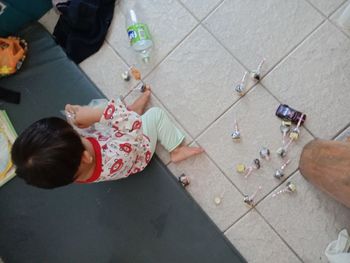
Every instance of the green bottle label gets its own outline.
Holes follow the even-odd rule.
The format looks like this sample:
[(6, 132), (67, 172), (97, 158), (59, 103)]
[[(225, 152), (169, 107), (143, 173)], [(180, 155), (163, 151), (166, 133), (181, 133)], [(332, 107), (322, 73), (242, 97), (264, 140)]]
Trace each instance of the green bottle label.
[(150, 40), (151, 38), (151, 36), (147, 25), (142, 23), (137, 23), (132, 25), (127, 28), (127, 32), (130, 40), (130, 44), (132, 45), (141, 40)]

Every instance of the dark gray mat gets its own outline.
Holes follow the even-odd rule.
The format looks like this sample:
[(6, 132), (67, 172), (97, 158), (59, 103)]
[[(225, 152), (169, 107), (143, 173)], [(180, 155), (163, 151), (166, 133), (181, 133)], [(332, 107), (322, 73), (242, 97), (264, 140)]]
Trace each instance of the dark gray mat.
[(1, 209), (0, 218), (1, 225), (0, 232), (0, 254), (5, 262), (66, 262), (83, 262), (87, 263), (106, 262), (131, 262), (135, 263), (160, 262), (222, 263), (245, 262), (239, 254), (192, 199), (178, 184), (160, 161), (156, 159), (141, 173), (125, 180), (87, 185), (74, 185), (55, 190), (42, 190), (27, 186), (17, 178), (11, 181), (0, 190), (0, 205)]

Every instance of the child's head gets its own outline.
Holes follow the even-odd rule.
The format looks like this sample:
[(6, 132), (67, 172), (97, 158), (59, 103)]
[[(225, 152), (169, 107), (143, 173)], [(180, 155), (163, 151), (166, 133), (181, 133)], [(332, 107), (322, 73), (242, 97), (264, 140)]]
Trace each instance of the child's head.
[(16, 140), (12, 148), (12, 160), (16, 167), (16, 174), (25, 180), (28, 184), (43, 188), (53, 188), (66, 185), (74, 182), (81, 160), (84, 151), (84, 147), (80, 137), (70, 124), (59, 118), (52, 117), (39, 120), (27, 128)]

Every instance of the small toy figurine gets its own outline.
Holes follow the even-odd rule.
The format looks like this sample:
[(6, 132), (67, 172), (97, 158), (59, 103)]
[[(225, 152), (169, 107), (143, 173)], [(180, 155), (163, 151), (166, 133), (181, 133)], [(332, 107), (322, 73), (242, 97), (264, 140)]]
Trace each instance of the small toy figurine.
[[(289, 131), (290, 131), (290, 126), (292, 125), (287, 125), (286, 123), (288, 122), (282, 121), (282, 124), (280, 126), (280, 130), (282, 133), (282, 146), (286, 145), (285, 144), (285, 138)], [(289, 123), (291, 123), (290, 121)]]
[(260, 150), (260, 151), (259, 153), (261, 158), (266, 160), (269, 161), (270, 159), (270, 150), (268, 148), (264, 147)]
[(255, 160), (254, 158), (252, 165), (248, 167), (245, 171), (245, 178), (248, 178), (249, 176), (253, 171), (253, 170), (257, 170), (260, 169), (261, 165), (260, 160), (256, 158)]
[(236, 120), (235, 119), (234, 126), (234, 130), (231, 135), (232, 139), (237, 142), (238, 141), (240, 140), (241, 136), (238, 126), (238, 124)]
[(261, 70), (263, 63), (264, 65), (265, 59), (265, 57), (259, 64), (257, 69), (250, 72), (250, 76), (251, 76), (253, 80), (257, 82), (260, 81), (261, 77)]
[(130, 79), (130, 72), (131, 74), (134, 78), (136, 80), (141, 80), (141, 72), (134, 66), (129, 67), (126, 71), (124, 71), (121, 75), (122, 79), (125, 81), (129, 81)]
[(296, 124), (300, 121), (302, 125), (304, 123), (306, 119), (306, 115), (284, 104), (280, 104), (276, 111), (276, 116), (284, 120), (287, 120), (292, 122), (295, 124)]
[(236, 171), (239, 173), (243, 173), (247, 170), (246, 169), (245, 165), (240, 163), (241, 164), (237, 164), (236, 167)]
[(130, 75), (128, 70), (126, 71), (124, 71), (121, 75), (122, 79), (125, 81), (129, 81), (130, 79)]
[(190, 184), (190, 180), (189, 179), (185, 174), (181, 174), (178, 178), (178, 182), (181, 183), (182, 186), (185, 187), (189, 185)]
[(248, 206), (253, 207), (255, 206), (254, 199), (258, 193), (262, 188), (262, 186), (261, 187), (260, 185), (254, 194), (250, 196), (248, 195), (244, 195), (244, 200), (243, 198), (244, 204), (245, 202)]
[(130, 69), (132, 75), (135, 79), (136, 80), (141, 80), (141, 73), (135, 66), (131, 66)]
[(277, 192), (272, 194), (272, 197), (275, 197), (281, 194), (286, 193), (292, 193), (296, 191), (296, 185), (294, 183), (290, 182), (289, 181), (286, 185), (286, 187), (282, 189)]
[(281, 179), (284, 175), (284, 170), (286, 167), (290, 162), (290, 160), (286, 160), (288, 161), (284, 162), (282, 166), (278, 169), (276, 171), (274, 175), (275, 178)]
[(236, 85), (235, 90), (240, 96), (243, 96), (245, 92), (245, 83), (246, 77), (248, 73), (247, 70), (244, 74), (244, 75), (242, 79), (238, 85)]

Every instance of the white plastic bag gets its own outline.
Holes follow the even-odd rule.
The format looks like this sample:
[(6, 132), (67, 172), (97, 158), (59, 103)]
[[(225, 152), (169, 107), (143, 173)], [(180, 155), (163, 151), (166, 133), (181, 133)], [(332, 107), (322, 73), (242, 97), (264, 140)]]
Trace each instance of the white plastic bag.
[(325, 251), (325, 255), (326, 255), (330, 263), (349, 263), (350, 261), (350, 255), (349, 251), (350, 245), (350, 240), (349, 235), (346, 229), (343, 229), (339, 234), (337, 240), (331, 242), (327, 247)]

